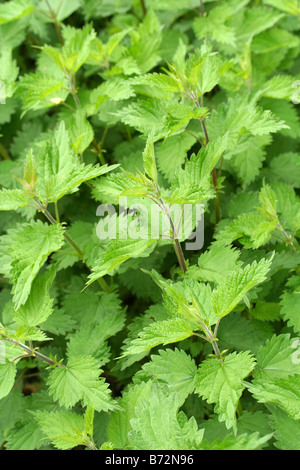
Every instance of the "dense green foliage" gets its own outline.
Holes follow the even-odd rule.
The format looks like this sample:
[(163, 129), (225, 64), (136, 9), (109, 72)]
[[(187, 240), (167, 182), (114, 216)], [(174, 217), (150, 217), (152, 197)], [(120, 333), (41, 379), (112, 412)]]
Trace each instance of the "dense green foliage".
[[(0, 3), (0, 273), (0, 381), (0, 447), (9, 450), (53, 449), (208, 450), (300, 449), (300, 150), (299, 91), (300, 67), (300, 6), (298, 0), (14, 0)], [(178, 233), (169, 208), (173, 205), (204, 205), (204, 248), (186, 250), (187, 234)], [(117, 208), (121, 197), (140, 204), (140, 210), (116, 230), (114, 239), (99, 239), (98, 204), (114, 204)], [(158, 206), (170, 225), (156, 237), (135, 238), (132, 234), (152, 206)], [(107, 215), (102, 223), (125, 222), (119, 209), (114, 216)]]

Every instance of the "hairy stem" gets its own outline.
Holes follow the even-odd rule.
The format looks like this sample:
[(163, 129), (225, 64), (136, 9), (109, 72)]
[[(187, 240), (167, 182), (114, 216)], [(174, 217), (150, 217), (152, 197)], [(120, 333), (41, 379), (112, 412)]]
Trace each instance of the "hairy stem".
[(205, 12), (204, 9), (204, 7), (203, 0), (200, 0), (200, 8), (201, 16), (203, 17)]
[[(64, 236), (65, 238), (68, 242), (75, 250), (78, 254), (80, 259), (83, 260), (83, 253), (76, 243), (75, 242), (70, 236), (67, 232), (64, 232)], [(54, 225), (58, 225), (58, 223), (52, 216), (47, 209), (44, 209), (42, 205), (38, 202), (38, 204), (40, 208), (43, 212), (45, 216), (49, 221), (50, 223)]]
[(56, 30), (57, 35), (61, 45), (63, 46), (64, 44), (64, 40), (62, 34), (60, 23), (57, 18), (57, 16), (56, 14), (49, 3), (49, 1), (47, 0), (45, 0), (46, 3), (48, 8)]
[(145, 0), (140, 0), (141, 7), (144, 15), (144, 17), (147, 13), (147, 9), (145, 4)]
[(4, 159), (5, 160), (11, 160), (11, 159), (7, 151), (3, 146), (3, 145), (0, 144), (0, 154)]
[(59, 225), (60, 222), (60, 218), (58, 208), (58, 203), (59, 202), (55, 201), (55, 207), (56, 221)]
[[(105, 165), (106, 163), (105, 159), (102, 152), (102, 147), (104, 143), (105, 138), (105, 134), (103, 139), (103, 136), (99, 147), (96, 138), (93, 139), (92, 144), (94, 148), (96, 151), (98, 157), (100, 161), (101, 165)], [(104, 134), (108, 133), (107, 132), (107, 129), (106, 132), (104, 130)]]
[(177, 258), (180, 266), (184, 274), (187, 272), (187, 268), (183, 252), (181, 246), (181, 245), (178, 239), (175, 239), (174, 242), (174, 247)]
[(290, 237), (280, 223), (279, 221), (277, 227), (277, 228), (283, 235), (293, 254), (294, 253), (296, 252), (296, 250), (292, 240), (292, 237)]
[(180, 242), (179, 241), (176, 237), (177, 237), (177, 235), (175, 227), (169, 211), (164, 202), (162, 198), (160, 198), (159, 201), (160, 204), (158, 204), (163, 210), (166, 215), (167, 215), (170, 225), (172, 233), (173, 231), (174, 240), (174, 244), (173, 244), (178, 261), (181, 268), (184, 274), (187, 272), (187, 268), (185, 259)]
[[(215, 168), (213, 168), (212, 173), (211, 172), (212, 176), (213, 184), (216, 192), (215, 205), (215, 209), (216, 221), (217, 225), (219, 223), (221, 219), (220, 214), (220, 205), (218, 188), (217, 173)], [(205, 138), (205, 144), (204, 146), (206, 147), (210, 141), (209, 138), (207, 128), (204, 119), (200, 119)], [(203, 98), (203, 94), (201, 94), (201, 106), (200, 106), (197, 95), (196, 97), (192, 96), (193, 101), (194, 101), (197, 108), (203, 107), (204, 105)]]
[[(13, 344), (22, 348), (27, 354), (23, 356), (19, 356), (19, 358), (28, 357), (35, 357), (48, 363), (49, 365), (54, 366), (61, 367), (67, 369), (67, 367), (61, 364), (58, 364), (48, 357), (31, 348), (16, 340), (7, 337), (2, 340)], [(14, 359), (17, 360), (18, 358)]]
[(191, 132), (186, 129), (185, 128), (185, 132), (192, 136), (193, 137), (203, 146), (205, 146), (205, 144), (202, 139), (201, 139)]
[[(84, 258), (83, 252), (72, 238), (67, 232), (64, 232), (64, 237), (67, 241), (74, 249), (77, 253), (79, 257), (80, 260), (86, 264)], [(58, 225), (57, 221), (56, 221), (45, 207), (36, 198), (35, 201), (38, 204), (39, 208), (43, 213), (48, 220), (52, 225)], [(110, 289), (107, 283), (106, 282), (103, 278), (99, 278), (98, 282), (106, 293), (110, 293)], [(90, 269), (88, 265), (87, 267)]]

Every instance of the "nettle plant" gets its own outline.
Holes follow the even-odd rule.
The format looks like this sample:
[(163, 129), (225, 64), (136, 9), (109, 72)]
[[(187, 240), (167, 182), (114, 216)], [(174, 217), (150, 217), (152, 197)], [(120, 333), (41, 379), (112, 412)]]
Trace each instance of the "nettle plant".
[[(300, 248), (300, 185), (299, 58), (300, 6), (298, 0), (139, 0), (14, 0), (0, 4), (0, 74), (2, 98), (0, 108), (0, 221), (0, 322), (0, 445), (6, 450), (55, 449), (207, 450), (300, 449)], [(188, 249), (185, 243), (200, 221), (191, 215), (191, 232), (181, 233), (171, 208), (180, 207), (179, 223), (189, 218), (184, 208), (202, 205), (204, 242), (202, 249)], [(155, 238), (146, 222), (146, 236), (140, 236), (145, 215), (155, 206), (166, 223)], [(118, 208), (99, 219), (97, 207), (104, 204)], [(114, 237), (100, 237), (100, 231), (115, 224)], [(129, 217), (122, 204), (124, 198), (136, 208)]]

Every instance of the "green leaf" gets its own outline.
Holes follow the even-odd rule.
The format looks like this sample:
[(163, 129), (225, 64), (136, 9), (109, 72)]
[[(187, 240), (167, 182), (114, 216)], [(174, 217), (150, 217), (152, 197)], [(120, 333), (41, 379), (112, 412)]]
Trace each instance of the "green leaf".
[(282, 335), (277, 336), (275, 335), (261, 347), (257, 355), (257, 364), (254, 375), (255, 379), (264, 381), (266, 383), (278, 378), (287, 378), (292, 375), (296, 374), (300, 374), (300, 366), (297, 361), (293, 361), (293, 355), (295, 352), (294, 344), (295, 340), (291, 339), (289, 335)]
[(160, 59), (160, 53), (159, 48), (162, 39), (161, 26), (155, 13), (150, 9), (147, 13), (142, 23), (138, 27), (134, 34), (132, 34), (132, 44), (129, 50), (129, 55), (134, 59), (141, 74), (146, 73), (157, 65)]
[(188, 322), (179, 318), (172, 318), (172, 319), (154, 323), (151, 325), (145, 328), (139, 333), (139, 337), (131, 341), (127, 348), (121, 357), (135, 354), (139, 354), (144, 351), (146, 351), (160, 344), (169, 344), (183, 340), (193, 335), (193, 330)]
[[(242, 263), (238, 259), (240, 256), (240, 251), (233, 249), (229, 247), (220, 246), (212, 244), (209, 250), (204, 253), (199, 257), (198, 261), (198, 265), (200, 270), (197, 269), (197, 274), (195, 273), (198, 280), (202, 280), (210, 282), (214, 282), (219, 284), (223, 282), (224, 278), (228, 277), (231, 273), (233, 271), (240, 267)], [(222, 264), (220, 264), (220, 260), (222, 260)]]
[(237, 19), (233, 17), (230, 23), (234, 24), (236, 29), (237, 41), (238, 48), (241, 49), (244, 44), (251, 41), (253, 37), (270, 28), (276, 24), (283, 16), (272, 9), (265, 7), (254, 7), (252, 8), (243, 10)]
[(77, 111), (72, 117), (71, 121), (70, 121), (68, 129), (72, 146), (76, 154), (82, 154), (90, 145), (93, 140), (94, 136), (94, 132), (92, 127), (82, 111)]
[(52, 412), (42, 411), (38, 411), (34, 413), (34, 417), (38, 423), (43, 432), (58, 450), (66, 450), (71, 449), (80, 445), (87, 446), (91, 443), (91, 440), (86, 432), (85, 427), (84, 416), (67, 411)]
[[(66, 130), (64, 121), (62, 121), (57, 129), (44, 144), (42, 149), (35, 159), (38, 177), (36, 189), (39, 197), (42, 202), (56, 202), (67, 194), (71, 194), (77, 191), (79, 187), (83, 182), (88, 181), (113, 170), (119, 165), (113, 165), (109, 167), (106, 165), (101, 166), (97, 165), (94, 166), (81, 164), (79, 159), (76, 157), (71, 149), (69, 134)], [(86, 145), (87, 141), (81, 141), (74, 144), (77, 150), (81, 150)], [(91, 136), (87, 139), (90, 140)]]
[(144, 257), (144, 253), (147, 257), (150, 253), (148, 249), (149, 247), (152, 253), (156, 243), (156, 240), (141, 240), (137, 239), (127, 240), (116, 240), (112, 240), (108, 245), (107, 250), (97, 261), (92, 270), (92, 273), (89, 277), (89, 281), (86, 286), (91, 284), (99, 278), (113, 271), (130, 258)]
[(14, 384), (17, 371), (17, 369), (15, 363), (9, 362), (4, 364), (0, 363), (0, 400), (8, 395), (12, 388)]
[(77, 356), (69, 359), (68, 363), (66, 368), (59, 367), (52, 371), (48, 379), (49, 393), (63, 406), (69, 408), (74, 406), (77, 402), (82, 401), (84, 406), (92, 405), (98, 411), (106, 411), (111, 410), (116, 406), (110, 396), (110, 392), (108, 389), (108, 385), (103, 378), (99, 379), (99, 376), (102, 371), (98, 369), (98, 364), (96, 360), (90, 356)]
[(166, 391), (158, 386), (153, 386), (153, 390), (148, 399), (141, 401), (136, 413), (136, 417), (131, 421), (133, 430), (129, 432), (129, 447), (138, 450), (183, 450), (197, 448), (200, 444), (202, 440), (204, 431), (198, 428), (195, 418), (188, 419), (183, 412), (178, 413), (179, 404), (176, 395), (172, 394), (169, 395)]
[(13, 0), (6, 3), (0, 6), (0, 25), (14, 21), (18, 19), (26, 16), (33, 12), (34, 7), (31, 0)]
[(210, 181), (208, 172), (202, 173), (202, 163), (201, 154), (196, 155), (192, 155), (190, 159), (186, 164), (184, 169), (179, 170), (176, 174), (171, 186), (172, 195), (171, 200), (172, 204), (183, 204), (196, 203), (213, 197), (213, 193), (211, 189)]
[(45, 333), (34, 327), (25, 326), (21, 325), (17, 330), (14, 336), (17, 340), (23, 342), (23, 343), (27, 341), (42, 341), (40, 342), (48, 341), (51, 339), (47, 337)]
[(292, 277), (287, 284), (292, 286), (292, 290), (286, 290), (283, 294), (281, 298), (281, 313), (285, 321), (287, 321), (288, 325), (293, 328), (296, 333), (300, 333), (300, 323), (299, 312), (300, 302), (299, 289), (300, 285), (298, 277)]
[(168, 137), (174, 134), (181, 131), (182, 132), (187, 126), (191, 120), (197, 120), (201, 118), (205, 118), (208, 114), (209, 111), (208, 108), (200, 107), (194, 108), (189, 104), (172, 102), (167, 105), (166, 110), (166, 120), (165, 122), (167, 131), (163, 134), (160, 135)]
[(110, 355), (110, 350), (105, 339), (106, 336), (111, 336), (104, 330), (105, 324), (95, 325), (87, 326), (83, 327), (75, 333), (69, 336), (70, 340), (68, 344), (68, 351), (67, 353), (69, 357), (73, 357), (85, 355), (89, 355), (94, 357), (98, 362), (101, 366), (109, 361)]
[(0, 190), (0, 210), (5, 211), (15, 210), (26, 206), (28, 202), (27, 199), (25, 192), (22, 190), (17, 189), (11, 190), (4, 189)]
[[(160, 171), (171, 183), (174, 178), (176, 173), (182, 166), (185, 163), (188, 151), (196, 141), (196, 138), (192, 136), (187, 133), (184, 133), (180, 135), (175, 135), (170, 137), (166, 140), (156, 145), (155, 151), (156, 155), (157, 164)], [(172, 155), (172, 165), (170, 165), (170, 155)]]
[(125, 449), (129, 444), (129, 433), (132, 428), (131, 420), (136, 416), (136, 409), (142, 400), (146, 400), (150, 395), (152, 388), (152, 382), (148, 381), (135, 385), (133, 385), (126, 390), (118, 401), (120, 409), (112, 412), (108, 423), (107, 434), (108, 438), (114, 445), (118, 449)]
[(245, 383), (245, 385), (257, 400), (261, 403), (273, 403), (277, 404), (290, 416), (294, 419), (299, 420), (300, 418), (300, 374), (286, 379), (278, 379), (271, 382), (266, 382), (262, 380), (256, 380), (251, 384)]
[[(61, 4), (61, 0), (48, 0), (49, 3), (52, 9), (55, 13), (58, 21), (61, 22), (68, 17), (80, 7), (80, 2), (79, 0), (75, 0), (71, 2), (69, 0), (62, 3)], [(38, 5), (39, 9), (45, 13), (49, 14), (49, 9), (46, 3), (42, 3), (38, 2)]]
[(272, 434), (260, 437), (259, 433), (256, 432), (251, 434), (243, 434), (236, 436), (230, 435), (222, 440), (218, 439), (211, 443), (205, 441), (200, 445), (199, 450), (225, 450), (229, 451), (244, 450), (258, 450), (262, 448), (267, 441), (271, 439)]
[(287, 0), (289, 1), (281, 0), (264, 0), (264, 4), (271, 5), (287, 13), (294, 15), (299, 15), (300, 13), (300, 7), (297, 1), (295, 0)]
[(266, 278), (270, 268), (272, 260), (267, 260), (263, 259), (258, 263), (255, 261), (252, 265), (248, 265), (243, 269), (234, 270), (217, 289), (212, 292), (212, 302), (215, 313), (221, 318), (222, 318), (231, 312), (244, 297), (251, 288), (263, 282)]
[(261, 207), (259, 207), (259, 209), (262, 214), (266, 219), (273, 220), (277, 220), (276, 199), (276, 195), (272, 189), (270, 185), (264, 184), (260, 192), (259, 197)]
[(300, 155), (295, 153), (290, 152), (288, 153), (282, 154), (274, 158), (270, 163), (270, 169), (272, 174), (278, 179), (289, 185), (295, 187), (299, 187), (300, 175)]
[(228, 349), (240, 351), (247, 350), (256, 355), (263, 344), (273, 336), (273, 329), (271, 325), (262, 321), (250, 320), (244, 317), (240, 313), (234, 312), (233, 313), (225, 317), (220, 324), (218, 331), (218, 336), (219, 340), (218, 345), (220, 350)]
[(277, 99), (286, 99), (292, 101), (292, 98), (295, 91), (293, 87), (293, 83), (295, 82), (295, 78), (291, 76), (283, 75), (279, 75), (270, 79), (265, 85), (265, 91), (263, 92), (263, 96), (269, 97)]
[[(226, 6), (221, 6), (211, 9), (207, 17), (201, 17), (196, 19), (194, 23), (194, 29), (197, 37), (201, 39), (205, 37), (207, 34), (213, 38), (213, 39), (222, 43), (233, 45), (235, 44), (235, 33), (234, 28), (229, 26), (226, 24), (227, 20), (231, 17), (232, 13), (231, 9)], [(245, 1), (242, 3), (246, 3)]]
[(199, 283), (193, 280), (187, 280), (180, 283), (168, 283), (153, 270), (151, 274), (153, 279), (162, 290), (164, 294), (164, 300), (166, 308), (170, 311), (171, 314), (181, 314), (183, 318), (193, 323), (196, 329), (205, 329), (205, 325), (210, 326), (216, 323), (219, 317), (213, 313), (211, 297), (211, 288), (209, 284)]
[(65, 27), (63, 34), (64, 34), (65, 42), (61, 50), (57, 50), (51, 46), (46, 45), (43, 49), (46, 54), (53, 59), (57, 66), (63, 70), (66, 74), (72, 74), (77, 72), (87, 60), (91, 51), (91, 45), (96, 36), (96, 34), (91, 25), (87, 24), (81, 29), (77, 29), (70, 26)]
[(269, 135), (259, 136), (254, 136), (247, 134), (245, 136), (241, 136), (236, 147), (227, 152), (226, 153), (226, 160), (224, 163), (224, 169), (228, 168), (236, 174), (238, 179), (242, 181), (243, 188), (245, 188), (257, 178), (263, 165), (266, 155), (265, 147), (271, 143), (271, 138)]
[[(4, 98), (8, 99), (12, 97), (14, 93), (16, 85), (16, 80), (19, 73), (19, 69), (16, 62), (13, 58), (13, 51), (11, 47), (3, 45), (0, 54), (0, 80), (5, 84), (5, 89), (0, 91), (1, 101), (3, 98), (2, 94), (5, 94)], [(1, 18), (0, 21), (1, 24)]]
[(195, 385), (194, 385), (197, 368), (194, 360), (183, 351), (176, 348), (174, 351), (169, 349), (159, 351), (159, 355), (151, 355), (151, 362), (146, 363), (142, 368), (135, 376), (134, 381), (138, 380), (146, 381), (151, 379), (157, 381), (167, 384), (168, 388), (171, 393), (177, 393), (178, 399), (183, 403), (189, 394), (193, 392)]
[(166, 116), (164, 111), (165, 105), (161, 100), (153, 99), (138, 99), (137, 101), (119, 110), (117, 114), (123, 123), (133, 127), (143, 134), (149, 135), (153, 131), (155, 140), (166, 135), (165, 126)]
[(24, 404), (23, 395), (21, 391), (17, 390), (12, 390), (6, 398), (3, 398), (0, 402), (0, 441), (2, 446), (6, 440), (6, 438), (8, 431), (13, 428), (21, 413)]
[(20, 308), (14, 312), (14, 319), (19, 325), (29, 327), (34, 327), (46, 321), (53, 311), (53, 300), (50, 298), (49, 291), (54, 280), (56, 272), (55, 270), (51, 269), (42, 276), (38, 277), (33, 281), (29, 297), (24, 305), (20, 306)]
[(36, 422), (33, 418), (31, 413), (38, 411), (36, 410), (51, 412), (56, 411), (58, 408), (49, 397), (48, 393), (45, 391), (41, 391), (26, 397), (23, 396), (23, 406), (13, 429), (10, 430), (7, 437), (7, 442), (4, 447), (8, 450), (39, 450), (45, 443), (45, 436), (40, 429)]
[(234, 148), (236, 145), (240, 136), (246, 132), (256, 136), (266, 135), (287, 128), (286, 124), (275, 115), (269, 111), (265, 111), (261, 108), (257, 106), (255, 100), (251, 100), (246, 96), (237, 95), (233, 98), (230, 98), (227, 103), (223, 103), (217, 107), (217, 109), (211, 113), (211, 115), (207, 121), (207, 128), (210, 140), (214, 141), (229, 132), (228, 148)]
[(158, 177), (155, 158), (154, 147), (153, 137), (150, 135), (147, 141), (147, 142), (143, 155), (143, 160), (145, 172), (151, 179), (154, 182), (158, 181), (157, 180), (157, 175)]
[(278, 408), (273, 406), (267, 406), (271, 408), (272, 416), (272, 426), (274, 430), (274, 435), (276, 440), (275, 445), (278, 449), (283, 450), (300, 450), (300, 420), (296, 421), (288, 416), (287, 414)]
[(242, 382), (244, 378), (248, 376), (255, 366), (255, 359), (247, 352), (233, 353), (227, 356), (222, 362), (216, 358), (208, 359), (202, 362), (199, 367), (196, 379), (196, 392), (209, 403), (215, 403), (215, 411), (219, 416), (219, 420), (225, 422), (227, 428), (236, 427), (236, 418), (235, 414), (239, 399), (241, 397), (244, 387)]
[(8, 277), (13, 285), (13, 298), (15, 310), (26, 303), (30, 293), (33, 281), (50, 254), (59, 249), (63, 245), (64, 239), (64, 233), (63, 228), (59, 225), (49, 226), (38, 221), (31, 224), (24, 224), (17, 227), (19, 228), (9, 230), (8, 234), (1, 237), (0, 259), (2, 263), (5, 263), (5, 273)]
[(23, 116), (29, 111), (49, 108), (55, 106), (55, 102), (51, 101), (54, 99), (59, 99), (64, 101), (68, 95), (68, 91), (64, 90), (67, 84), (66, 80), (60, 77), (50, 76), (39, 72), (25, 75), (19, 80), (16, 95), (22, 100)]

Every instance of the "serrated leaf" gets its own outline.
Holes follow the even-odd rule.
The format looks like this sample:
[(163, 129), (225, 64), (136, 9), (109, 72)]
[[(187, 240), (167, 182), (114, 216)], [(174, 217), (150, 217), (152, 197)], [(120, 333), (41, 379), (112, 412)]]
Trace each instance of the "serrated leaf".
[(271, 439), (272, 434), (260, 437), (259, 433), (256, 432), (251, 434), (242, 434), (237, 436), (229, 435), (224, 440), (218, 439), (211, 443), (204, 441), (199, 448), (199, 450), (225, 450), (229, 451), (244, 450), (258, 450), (262, 448), (267, 441)]
[(275, 445), (278, 449), (283, 450), (300, 450), (300, 420), (297, 421), (288, 416), (288, 415), (277, 407), (271, 406), (272, 418), (272, 426), (274, 430), (274, 435), (276, 440)]
[(295, 15), (299, 15), (300, 11), (300, 7), (297, 1), (295, 0), (287, 0), (289, 1), (281, 0), (264, 0), (265, 4), (273, 6), (285, 12)]
[(34, 280), (31, 289), (30, 294), (25, 304), (20, 307), (19, 309), (14, 312), (14, 319), (19, 325), (29, 327), (34, 327), (46, 321), (53, 311), (53, 302), (50, 297), (49, 292), (51, 286), (54, 280), (56, 272), (52, 269), (44, 274), (44, 275)]
[(123, 357), (134, 354), (138, 354), (144, 351), (146, 351), (160, 344), (168, 344), (180, 341), (193, 335), (193, 330), (188, 322), (179, 318), (174, 318), (172, 319), (153, 323), (153, 324), (145, 328), (139, 333), (139, 338), (132, 340), (132, 341), (124, 352), (121, 357)]
[(64, 235), (63, 228), (59, 225), (49, 226), (38, 221), (31, 224), (24, 224), (15, 229), (11, 229), (6, 236), (5, 234), (1, 239), (0, 259), (6, 263), (5, 272), (13, 285), (12, 293), (14, 294), (13, 299), (16, 311), (20, 306), (25, 304), (30, 294), (32, 284), (38, 272), (51, 253), (59, 249), (63, 245)]
[(15, 189), (11, 190), (3, 189), (0, 192), (0, 210), (2, 211), (6, 211), (15, 210), (26, 206), (28, 202), (27, 199), (25, 192), (23, 190)]
[(157, 181), (157, 175), (158, 177), (155, 158), (154, 147), (153, 137), (150, 135), (148, 138), (145, 149), (143, 155), (143, 160), (145, 172), (151, 179), (153, 182)]
[(48, 379), (49, 392), (62, 405), (69, 409), (81, 400), (84, 406), (92, 405), (98, 411), (106, 411), (111, 410), (116, 406), (110, 396), (110, 392), (108, 389), (108, 385), (103, 378), (99, 379), (100, 371), (96, 360), (90, 356), (77, 356), (79, 357), (70, 358), (67, 365), (67, 368), (59, 367), (52, 371)]
[(28, 15), (33, 12), (34, 7), (30, 0), (13, 0), (15, 1), (10, 1), (0, 6), (0, 25), (11, 22)]
[(236, 426), (236, 419), (235, 414), (239, 398), (242, 394), (244, 387), (242, 383), (243, 379), (252, 371), (255, 365), (255, 359), (247, 352), (233, 353), (227, 356), (223, 362), (215, 358), (206, 360), (201, 363), (197, 373), (196, 382), (196, 392), (209, 403), (215, 403), (215, 411), (219, 416), (219, 421), (225, 421), (226, 427), (229, 429)]
[(265, 280), (271, 265), (271, 261), (263, 259), (258, 264), (256, 261), (251, 265), (246, 266), (244, 269), (239, 269), (232, 272), (228, 277), (212, 294), (212, 302), (215, 313), (221, 318), (225, 316), (233, 310), (251, 288), (261, 283)]
[(178, 413), (179, 404), (176, 395), (172, 394), (168, 394), (158, 386), (153, 386), (153, 390), (149, 398), (141, 402), (136, 413), (136, 417), (132, 421), (132, 431), (129, 432), (129, 443), (130, 447), (136, 450), (184, 450), (194, 448), (200, 445), (203, 437), (203, 430), (199, 429), (196, 421), (193, 417), (189, 420), (183, 412)]
[[(88, 181), (111, 171), (120, 165), (113, 165), (109, 167), (106, 165), (101, 166), (97, 165), (82, 165), (71, 149), (69, 134), (66, 130), (64, 121), (62, 121), (57, 129), (44, 144), (44, 147), (35, 160), (38, 176), (36, 189), (38, 196), (42, 202), (56, 202), (67, 194), (71, 194), (77, 191), (79, 187), (84, 181)], [(74, 144), (78, 151), (83, 149), (87, 142), (80, 141)], [(90, 135), (87, 140), (90, 141), (91, 137)]]
[(14, 384), (17, 371), (16, 364), (11, 362), (8, 362), (4, 364), (0, 364), (0, 400), (8, 395), (12, 388)]
[(89, 281), (86, 286), (91, 284), (99, 278), (111, 272), (117, 268), (127, 260), (133, 258), (143, 257), (144, 253), (148, 256), (150, 254), (148, 248), (153, 252), (156, 242), (155, 240), (132, 240), (112, 240), (109, 244), (106, 251), (97, 261), (92, 270), (92, 273), (89, 277)]
[(282, 295), (280, 304), (281, 306), (281, 313), (285, 321), (287, 321), (289, 326), (293, 328), (296, 333), (300, 333), (300, 320), (299, 316), (300, 300), (299, 290), (300, 284), (297, 277), (293, 278), (292, 277), (290, 281), (291, 285), (294, 278), (295, 284), (293, 287), (295, 288), (291, 290), (286, 290)]
[[(229, 247), (224, 247), (212, 244), (210, 249), (201, 255), (198, 260), (198, 265), (200, 269), (195, 274), (197, 277), (197, 279), (211, 282), (222, 283), (227, 276), (238, 267), (241, 267), (241, 262), (237, 260), (240, 256), (240, 252), (238, 250), (232, 249)], [(220, 264), (220, 259), (222, 259), (222, 264)]]
[(86, 433), (85, 428), (84, 417), (75, 413), (67, 411), (52, 412), (52, 413), (45, 411), (38, 411), (34, 413), (34, 417), (43, 432), (51, 441), (56, 448), (60, 450), (68, 450), (80, 445), (88, 446), (91, 441)]
[(118, 403), (121, 409), (112, 412), (109, 421), (107, 431), (107, 436), (117, 449), (123, 449), (127, 447), (129, 443), (129, 433), (132, 428), (131, 421), (135, 416), (135, 411), (141, 400), (147, 399), (151, 392), (152, 388), (152, 382), (148, 381), (137, 385), (132, 385), (123, 395), (118, 401)]
[(174, 351), (168, 349), (159, 351), (159, 355), (151, 355), (151, 362), (146, 363), (142, 368), (135, 376), (134, 380), (141, 380), (146, 381), (150, 379), (167, 384), (170, 391), (171, 392), (177, 393), (178, 399), (183, 403), (189, 394), (193, 392), (196, 373), (197, 369), (194, 360), (183, 351), (176, 348)]
[(261, 403), (273, 403), (277, 404), (294, 419), (299, 420), (300, 418), (300, 375), (298, 375), (285, 379), (281, 378), (270, 382), (271, 381), (266, 382), (262, 380), (256, 380), (252, 383), (245, 383), (245, 385), (257, 400)]
[(22, 116), (24, 116), (28, 111), (49, 108), (56, 105), (51, 100), (55, 98), (59, 98), (64, 101), (68, 95), (68, 91), (64, 90), (67, 84), (66, 80), (60, 77), (47, 76), (42, 73), (41, 72), (28, 74), (23, 76), (18, 83), (18, 86), (16, 94), (22, 101), (23, 112)]
[(293, 355), (295, 351), (294, 344), (295, 340), (291, 339), (289, 335), (282, 335), (277, 336), (275, 335), (261, 347), (257, 355), (257, 364), (254, 375), (254, 379), (265, 381), (266, 383), (271, 380), (279, 378), (286, 378), (295, 374), (300, 374), (300, 364), (295, 363), (293, 360)]

